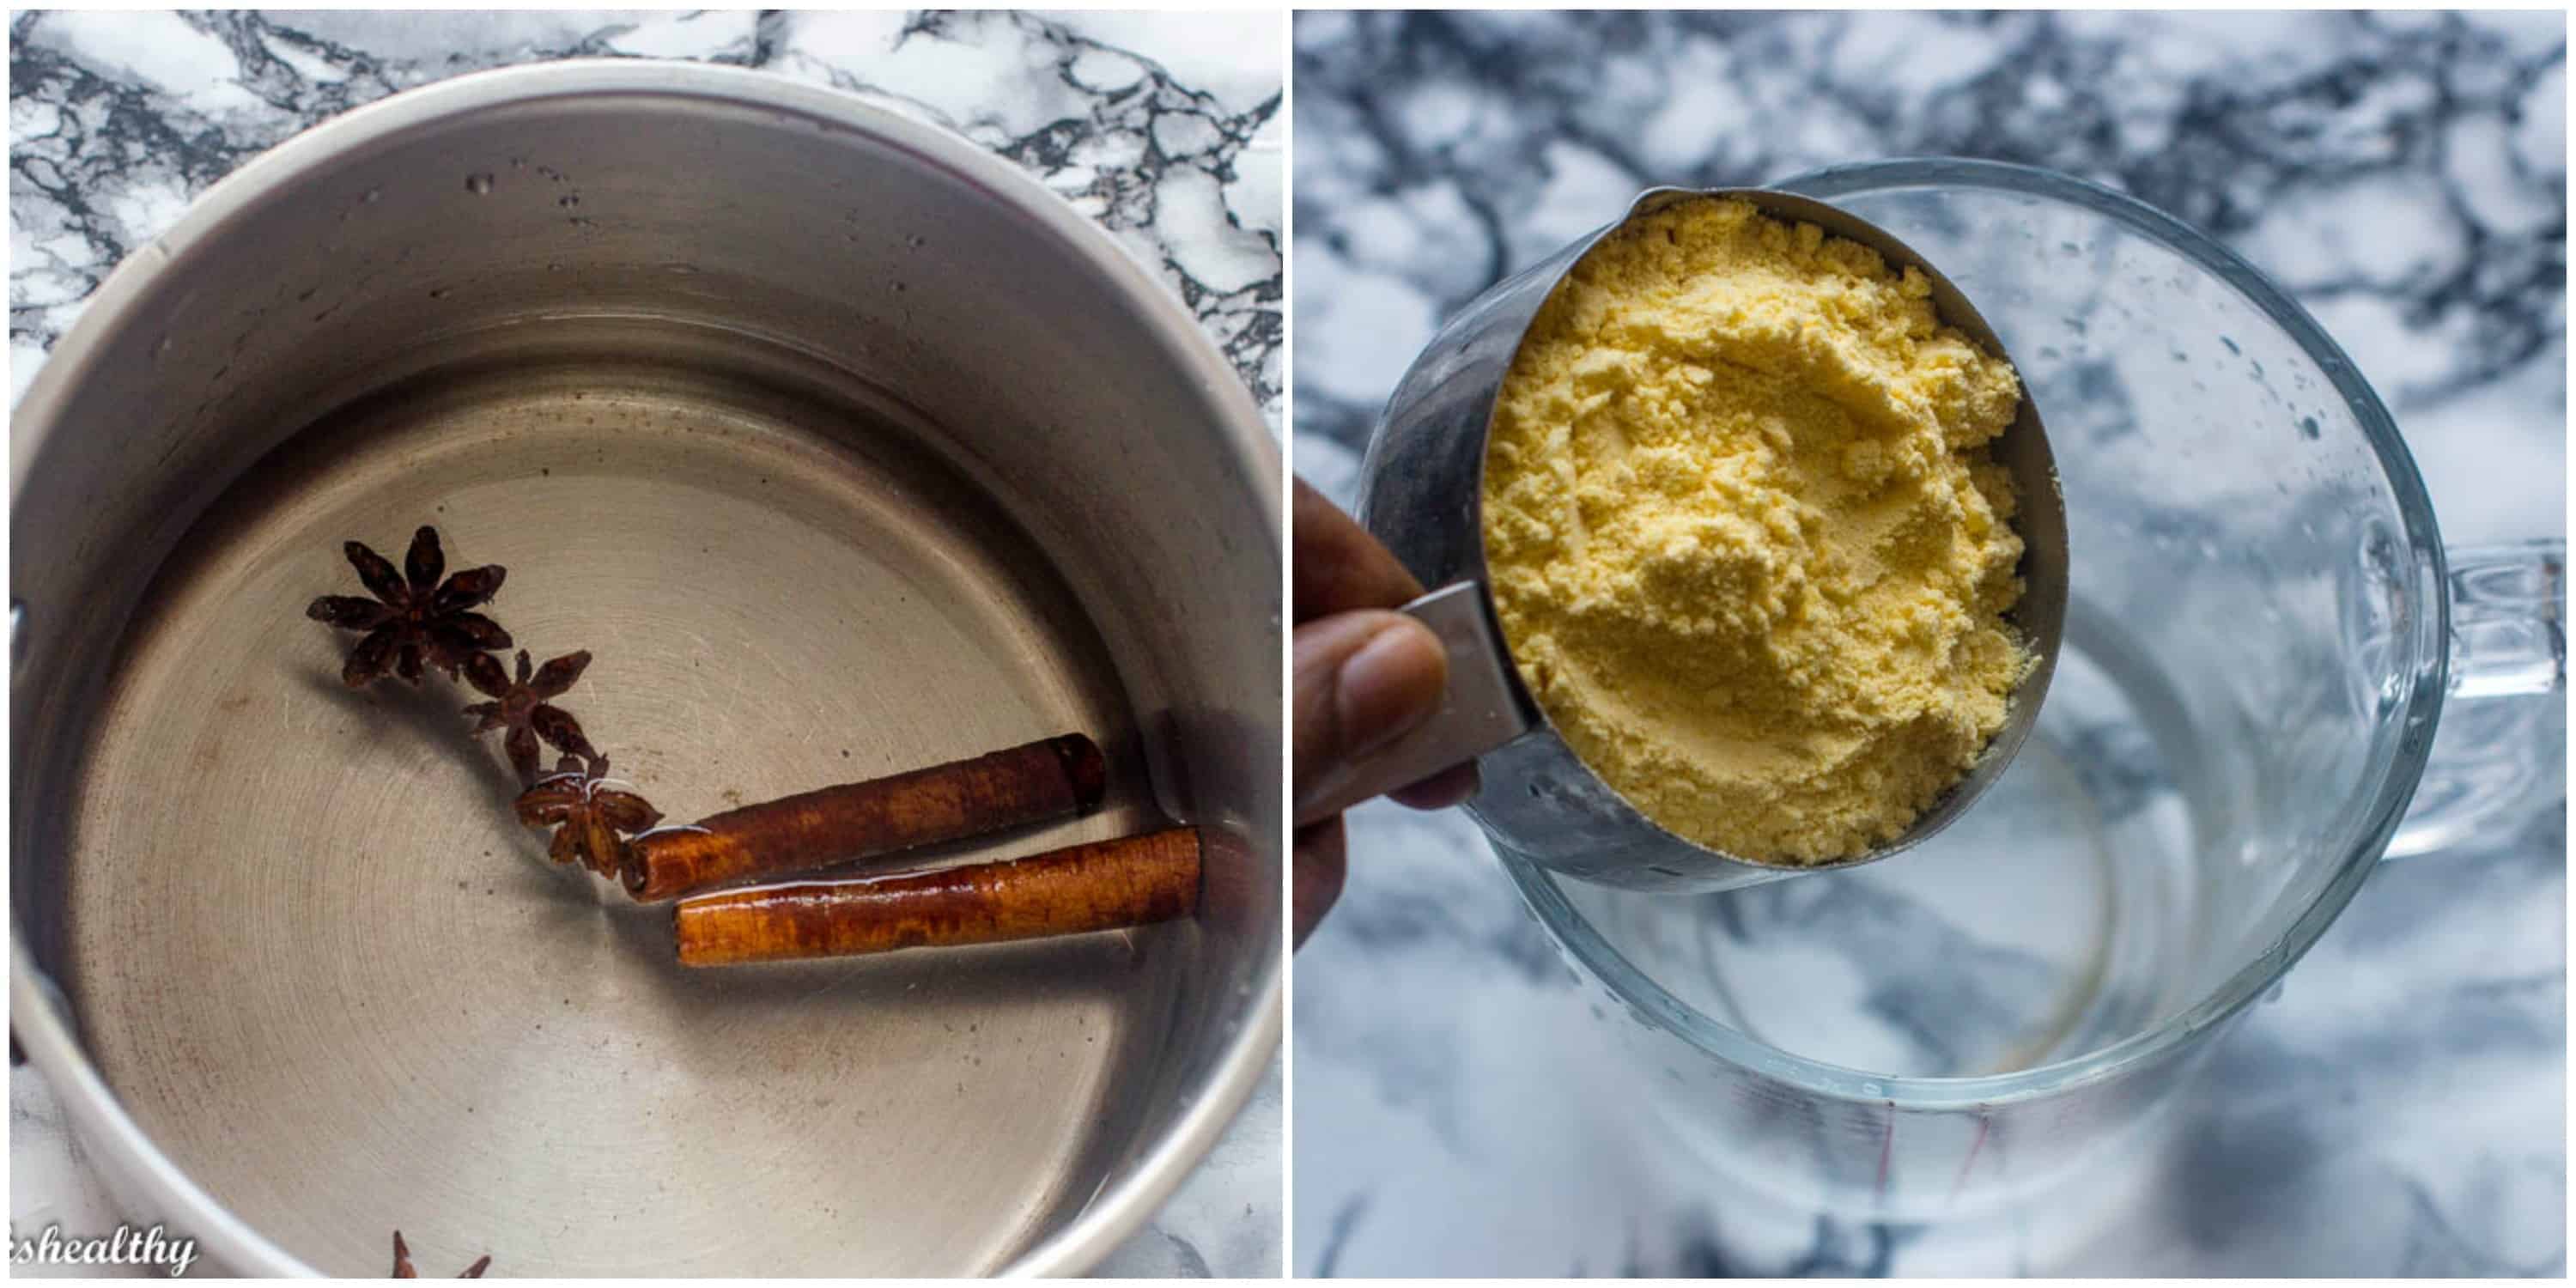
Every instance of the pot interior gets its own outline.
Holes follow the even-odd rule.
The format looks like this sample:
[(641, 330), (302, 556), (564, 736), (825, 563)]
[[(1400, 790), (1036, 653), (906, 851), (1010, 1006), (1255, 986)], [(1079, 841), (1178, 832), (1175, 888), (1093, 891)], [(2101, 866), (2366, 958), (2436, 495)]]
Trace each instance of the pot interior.
[[(1220, 386), (1098, 250), (928, 151), (832, 121), (675, 93), (597, 93), (490, 101), (262, 159), (197, 215), (132, 299), (109, 299), (27, 400), (42, 439), (19, 462), (15, 576), (26, 615), (14, 711), (19, 757), (14, 873), (21, 928), (111, 1091), (171, 1163), (286, 1252), (328, 1273), (379, 1274), (397, 1226), (432, 1270), (489, 1251), (504, 1274), (965, 1274), (1007, 1266), (1139, 1173), (1233, 1058), (1278, 966), (1277, 491), (1240, 391)], [(444, 536), (450, 563), (511, 569), (492, 611), (538, 659), (586, 647), (597, 659), (564, 700), (614, 767), (674, 820), (1082, 729), (1111, 752), (1113, 792), (1099, 813), (928, 856), (1013, 855), (1185, 819), (1246, 840), (1214, 850), (1198, 922), (1057, 942), (696, 973), (672, 962), (668, 916), (544, 858), (544, 838), (509, 818), (510, 771), (454, 708), (481, 696), (443, 681), (349, 692), (336, 679), (347, 638), (301, 616), (312, 595), (359, 592), (338, 545), (354, 537), (393, 557), (424, 522)]]

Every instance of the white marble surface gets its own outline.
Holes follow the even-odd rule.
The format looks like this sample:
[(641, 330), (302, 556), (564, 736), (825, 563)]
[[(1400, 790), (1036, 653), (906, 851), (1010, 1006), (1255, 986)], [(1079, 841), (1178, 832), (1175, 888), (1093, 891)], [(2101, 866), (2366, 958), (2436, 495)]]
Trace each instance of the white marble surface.
[[(671, 56), (745, 65), (846, 90), (952, 129), (1020, 163), (1099, 221), (1182, 298), (1231, 358), (1275, 425), (1280, 417), (1284, 128), (1277, 14), (767, 13), (736, 12), (120, 13), (15, 13), (11, 19), (11, 386), (14, 399), (114, 264), (171, 225), (193, 196), (260, 151), (333, 114), (414, 85), (486, 67), (581, 55)], [(1268, 1277), (1280, 1269), (1282, 1099), (1278, 1063), (1228, 1135), (1150, 1226), (1107, 1259), (1103, 1274)], [(11, 1074), (12, 1228), (30, 1233), (58, 1220), (72, 1234), (114, 1225), (112, 1210), (77, 1156), (48, 1088), (25, 1067)]]
[[(2117, 186), (2215, 233), (2289, 286), (2351, 353), (2397, 414), (2454, 542), (2565, 534), (2565, 22), (2560, 14), (2359, 18), (2350, 15), (1306, 14), (1295, 25), (1297, 470), (1344, 501), (1381, 401), (1441, 320), (1497, 278), (1611, 219), (1648, 184), (1761, 184), (1823, 163), (1960, 153), (2046, 165)], [(2130, 1189), (2066, 1194), (2015, 1215), (2000, 1238), (1849, 1213), (1778, 1211), (1721, 1187), (1626, 1107), (1579, 1094), (1606, 1081), (1613, 1056), (1591, 1005), (1464, 817), (1369, 805), (1353, 817), (1347, 892), (1297, 961), (1294, 1274), (1656, 1274), (2562, 1275), (2565, 1270), (2565, 823), (2556, 801), (2488, 846), (2383, 867), (2270, 1003), (2226, 1038), (2163, 1152), (2130, 1165)]]

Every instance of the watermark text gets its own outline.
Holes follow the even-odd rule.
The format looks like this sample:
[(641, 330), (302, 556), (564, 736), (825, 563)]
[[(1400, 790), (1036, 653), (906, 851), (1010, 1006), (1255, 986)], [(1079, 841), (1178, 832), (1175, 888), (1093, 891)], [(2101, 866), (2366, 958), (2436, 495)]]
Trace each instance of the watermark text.
[(198, 1256), (195, 1239), (166, 1236), (162, 1225), (156, 1224), (141, 1232), (122, 1224), (110, 1235), (92, 1236), (64, 1235), (58, 1225), (48, 1226), (36, 1235), (22, 1237), (13, 1226), (11, 1233), (11, 1260), (13, 1265), (120, 1265), (164, 1268), (170, 1277), (182, 1276)]

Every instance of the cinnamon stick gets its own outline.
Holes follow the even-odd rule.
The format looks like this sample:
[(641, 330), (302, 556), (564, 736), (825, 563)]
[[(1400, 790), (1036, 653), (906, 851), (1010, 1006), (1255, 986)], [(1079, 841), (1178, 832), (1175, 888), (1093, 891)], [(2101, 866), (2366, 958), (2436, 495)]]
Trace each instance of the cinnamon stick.
[(720, 813), (690, 825), (642, 833), (628, 843), (621, 864), (624, 886), (637, 901), (658, 902), (721, 883), (750, 877), (789, 874), (1071, 814), (1097, 806), (1105, 787), (1103, 754), (1089, 736), (1070, 734), (889, 777), (825, 788)]
[(682, 899), (674, 910), (678, 957), (684, 966), (708, 966), (862, 955), (913, 947), (967, 945), (1091, 932), (1149, 924), (1193, 915), (1198, 904), (1201, 846), (1198, 829), (1183, 827), (1105, 842), (1078, 845), (1019, 860), (974, 864), (941, 870), (817, 881), (701, 894)]

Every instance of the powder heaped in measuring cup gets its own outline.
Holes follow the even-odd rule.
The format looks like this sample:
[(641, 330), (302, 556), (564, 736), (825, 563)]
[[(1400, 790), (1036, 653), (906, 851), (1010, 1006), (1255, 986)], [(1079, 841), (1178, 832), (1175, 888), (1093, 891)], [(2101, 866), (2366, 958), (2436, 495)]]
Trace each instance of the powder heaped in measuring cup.
[(2015, 419), (2021, 387), (2009, 364), (1937, 320), (1928, 280), (1917, 270), (1892, 271), (1875, 251), (1729, 199), (1684, 202), (1631, 220), (1588, 252), (1552, 293), (1524, 337), (1499, 396), (1485, 465), (1484, 538), (1500, 623), (1525, 682), (1561, 735), (1592, 771), (1661, 827), (1745, 861), (1805, 865), (1855, 857), (1898, 836), (1975, 764), (2034, 657), (2004, 617), (2022, 595), (2013, 483), (1986, 448)]

